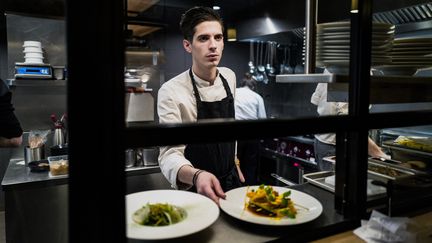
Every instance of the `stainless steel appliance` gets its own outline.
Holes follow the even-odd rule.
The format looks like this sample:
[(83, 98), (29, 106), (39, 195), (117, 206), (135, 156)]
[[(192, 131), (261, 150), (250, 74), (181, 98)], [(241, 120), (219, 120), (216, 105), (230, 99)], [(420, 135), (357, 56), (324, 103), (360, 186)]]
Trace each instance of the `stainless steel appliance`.
[(156, 104), (157, 94), (164, 77), (158, 65), (160, 64), (161, 53), (156, 51), (150, 51), (147, 49), (129, 47), (126, 52), (125, 73), (125, 84), (126, 90), (125, 99), (126, 122), (152, 122), (157, 120)]
[(276, 181), (274, 181), (272, 173), (274, 173), (283, 179), (287, 180), (291, 183), (299, 184), (303, 184), (303, 174), (317, 171), (317, 167), (314, 156), (313, 139), (309, 136), (291, 136), (289, 137), (285, 137), (262, 141), (262, 145), (260, 163), (259, 179), (264, 182), (274, 182), (278, 185), (284, 185), (279, 182), (280, 178)]
[(15, 76), (14, 74), (15, 79), (52, 79), (53, 75), (52, 70), (51, 64), (26, 63), (15, 63)]

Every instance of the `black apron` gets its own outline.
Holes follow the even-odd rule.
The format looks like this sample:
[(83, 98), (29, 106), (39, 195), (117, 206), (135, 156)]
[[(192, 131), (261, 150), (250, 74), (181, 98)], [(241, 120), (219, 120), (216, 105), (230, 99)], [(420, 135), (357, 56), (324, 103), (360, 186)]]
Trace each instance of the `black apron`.
[[(235, 151), (235, 142), (227, 142), (225, 143), (197, 144), (187, 145), (185, 151), (185, 157), (192, 163), (194, 167), (205, 170), (213, 174), (218, 178), (222, 188), (225, 191), (241, 186), (241, 184), (234, 161)], [(211, 102), (205, 102), (201, 100), (196, 84), (195, 80), (192, 73), (192, 69), (190, 69), (189, 74), (191, 79), (197, 107), (197, 120), (203, 119), (220, 118), (234, 118), (234, 99), (230, 90), (230, 88), (225, 78), (220, 74), (219, 74), (226, 92), (228, 96), (219, 101)]]

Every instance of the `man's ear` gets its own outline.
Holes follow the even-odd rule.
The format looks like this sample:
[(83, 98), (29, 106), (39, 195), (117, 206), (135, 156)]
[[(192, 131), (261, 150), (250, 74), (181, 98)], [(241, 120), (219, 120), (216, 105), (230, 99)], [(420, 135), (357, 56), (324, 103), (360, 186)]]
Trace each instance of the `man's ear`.
[(185, 50), (189, 53), (193, 52), (192, 51), (191, 46), (191, 44), (188, 40), (184, 39), (183, 42), (183, 46)]

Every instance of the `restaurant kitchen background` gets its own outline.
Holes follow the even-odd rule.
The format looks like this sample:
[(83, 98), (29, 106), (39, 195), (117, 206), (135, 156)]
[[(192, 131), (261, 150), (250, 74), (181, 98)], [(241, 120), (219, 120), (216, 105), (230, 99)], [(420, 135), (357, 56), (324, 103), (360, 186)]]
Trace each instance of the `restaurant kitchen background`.
[[(3, 20), (6, 27), (6, 39), (1, 39), (0, 70), (0, 77), (9, 83), (12, 91), (15, 110), (25, 132), (22, 146), (18, 148), (0, 148), (0, 179), (3, 177), (11, 160), (22, 157), (28, 134), (32, 130), (50, 130), (45, 148), (46, 158), (50, 155), (55, 127), (52, 114), (59, 118), (66, 114), (66, 92), (68, 77), (64, 13), (57, 9), (43, 13), (33, 12), (34, 9), (19, 8), (19, 2), (5, 7), (7, 13)], [(254, 66), (269, 64), (276, 67), (278, 73), (268, 76), (268, 80), (258, 82), (258, 92), (264, 99), (268, 118), (293, 118), (317, 116), (316, 107), (310, 103), (310, 97), (316, 87), (316, 83), (290, 83), (276, 82), (276, 74), (282, 74), (283, 65), (289, 69), (285, 74), (304, 74), (303, 39), (304, 16), (305, 8), (303, 2), (297, 4), (273, 1), (243, 1), (237, 6), (227, 2), (221, 11), (227, 30), (234, 29), (237, 41), (226, 41), (221, 65), (231, 68), (236, 74), (238, 82), (249, 69), (251, 61)], [(157, 123), (156, 102), (158, 89), (163, 83), (191, 66), (190, 58), (181, 45), (182, 39), (178, 29), (179, 16), (185, 9), (197, 3), (193, 1), (154, 1), (140, 12), (130, 11), (130, 20), (126, 34), (125, 92), (126, 106), (125, 120), (131, 124)], [(262, 180), (272, 180), (271, 173), (279, 175), (295, 183), (303, 183), (303, 174), (316, 171), (316, 163), (311, 159), (313, 152), (313, 134), (306, 134), (302, 136), (284, 137), (262, 141), (263, 148), (267, 148), (263, 154), (262, 161), (266, 163), (261, 168)], [(170, 187), (157, 169), (155, 148), (144, 148), (133, 152), (133, 164), (128, 169), (128, 192)], [(398, 5), (388, 6), (383, 5), (376, 6), (375, 20), (387, 15), (387, 22), (402, 26), (394, 37), (425, 37), (432, 38), (432, 11), (430, 2), (422, 1), (413, 1), (412, 6), (426, 6), (427, 14), (405, 19), (406, 23), (399, 23), (394, 10), (403, 7)], [(15, 78), (16, 63), (24, 62), (23, 43), (29, 40), (41, 41), (43, 50), (44, 62), (52, 67), (52, 78), (27, 80)], [(60, 196), (61, 205), (55, 207), (61, 217), (48, 216), (51, 226), (60, 228), (58, 236), (63, 239), (67, 236), (65, 211), (67, 207), (67, 185), (63, 184), (59, 187), (45, 187), (43, 193), (51, 198), (40, 198), (37, 202), (51, 205), (58, 202)], [(432, 125), (410, 128), (371, 130), (372, 137), (379, 143), (405, 135), (432, 136)], [(370, 112), (378, 112), (424, 110), (431, 109), (430, 99), (429, 102), (380, 103), (372, 105)], [(348, 12), (339, 15), (331, 11), (331, 6), (320, 2), (318, 10), (318, 23), (349, 19)], [(35, 200), (39, 191), (27, 194), (16, 192), (14, 200), (18, 205), (28, 200)], [(414, 75), (432, 78), (432, 69), (424, 69)], [(99, 117), (82, 117), (88, 120), (89, 126), (97, 126)], [(0, 210), (5, 210), (5, 197), (3, 189), (0, 193)], [(339, 99), (347, 99), (346, 92), (335, 91), (333, 94)], [(152, 173), (140, 173), (140, 168), (151, 165)], [(94, 77), (105, 70), (100, 70), (88, 67)], [(92, 41), (92, 37), (88, 35), (88, 45), (95, 46), (100, 44)], [(298, 149), (304, 152), (293, 156), (293, 151)], [(19, 229), (13, 228), (10, 234), (18, 234)], [(67, 144), (67, 115), (65, 126), (65, 135)], [(135, 160), (140, 153), (141, 164)], [(254, 11), (242, 11), (239, 6), (248, 9)], [(324, 69), (317, 67), (316, 72), (321, 73)], [(86, 83), (82, 82), (81, 87), (86, 90)], [(345, 0), (343, 8), (349, 8)], [(18, 214), (16, 208), (10, 211)], [(430, 160), (430, 154), (426, 154), (426, 158)], [(95, 140), (94, 134), (88, 134)], [(99, 97), (96, 89), (95, 98)], [(27, 214), (34, 215), (34, 211)], [(50, 1), (41, 1), (45, 4)]]

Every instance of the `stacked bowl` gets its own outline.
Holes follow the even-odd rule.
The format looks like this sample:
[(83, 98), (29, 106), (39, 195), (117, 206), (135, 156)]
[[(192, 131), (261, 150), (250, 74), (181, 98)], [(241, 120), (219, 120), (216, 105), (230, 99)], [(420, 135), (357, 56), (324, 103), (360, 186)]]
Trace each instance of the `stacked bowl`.
[(38, 64), (43, 64), (43, 53), (42, 49), (41, 42), (35, 41), (24, 41), (24, 46), (23, 44), (24, 49), (23, 53), (25, 54), (24, 59), (25, 57), (25, 62), (23, 63)]

